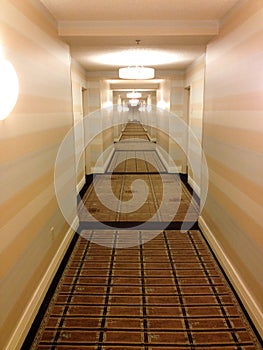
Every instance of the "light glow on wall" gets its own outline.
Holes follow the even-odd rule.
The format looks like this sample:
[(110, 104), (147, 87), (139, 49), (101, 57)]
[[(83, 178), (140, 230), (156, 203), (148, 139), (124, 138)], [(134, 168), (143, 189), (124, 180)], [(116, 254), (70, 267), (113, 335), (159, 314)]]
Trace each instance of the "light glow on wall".
[(113, 106), (113, 103), (111, 101), (107, 101), (107, 102), (102, 103), (102, 108), (108, 108)]
[(17, 101), (19, 92), (19, 84), (17, 75), (14, 67), (9, 61), (5, 60), (3, 56), (1, 46), (0, 48), (0, 120), (4, 120), (10, 114), (14, 107)]
[(0, 102), (1, 100), (0, 107), (0, 120), (3, 120), (8, 117), (8, 116), (13, 109), (17, 101), (19, 92), (19, 85), (17, 75), (15, 70), (12, 64), (8, 61), (0, 58)]
[(163, 109), (164, 110), (168, 110), (169, 108), (169, 103), (166, 102), (162, 100), (157, 103), (157, 107)]

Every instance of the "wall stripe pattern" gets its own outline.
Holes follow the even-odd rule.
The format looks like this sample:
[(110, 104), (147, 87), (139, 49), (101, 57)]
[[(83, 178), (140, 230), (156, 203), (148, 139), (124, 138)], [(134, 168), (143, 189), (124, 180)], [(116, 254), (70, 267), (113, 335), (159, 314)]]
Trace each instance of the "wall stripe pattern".
[[(173, 75), (171, 82), (171, 99), (170, 110), (172, 114), (181, 119), (185, 120), (184, 107), (184, 89), (185, 71), (179, 71)], [(170, 138), (169, 144), (170, 142), (170, 154), (175, 164), (174, 163), (170, 168), (177, 172), (185, 173), (186, 157), (180, 146), (171, 139)], [(182, 133), (175, 131), (173, 125), (173, 118), (171, 117), (169, 122), (170, 124), (170, 133), (173, 139), (184, 140), (185, 143), (185, 135), (182, 135)], [(177, 167), (174, 168), (174, 164)]]
[(77, 188), (78, 193), (83, 186), (85, 182), (85, 154), (83, 153), (85, 140), (84, 137), (84, 130), (83, 121), (84, 113), (83, 102), (84, 98), (83, 94), (86, 89), (86, 73), (83, 67), (76, 61), (72, 57), (71, 62), (71, 70), (72, 90), (73, 106), (74, 124), (75, 128), (74, 129), (76, 160), (80, 159), (77, 165), (76, 163)]
[[(158, 116), (156, 121), (157, 125), (156, 138), (158, 150), (163, 157), (168, 167), (168, 172), (184, 172), (185, 168), (186, 158), (184, 153), (179, 145), (173, 140), (179, 140), (181, 141), (184, 136), (181, 132), (176, 130), (174, 117), (185, 119), (184, 108), (184, 71), (178, 71), (172, 75), (169, 79), (164, 79), (160, 84), (159, 90), (157, 92), (157, 106), (169, 112), (162, 115), (158, 111)], [(160, 128), (167, 131), (167, 134), (157, 129)], [(165, 151), (171, 158), (170, 162), (167, 158)]]
[(171, 77), (171, 87), (170, 106), (170, 110), (171, 112), (176, 114), (178, 117), (183, 118), (184, 116), (184, 82), (185, 80), (184, 71), (179, 71)]
[(262, 204), (263, 184), (263, 120), (262, 116), (263, 108), (262, 98), (263, 94), (263, 52), (262, 48), (263, 36), (263, 1), (245, 1), (228, 16), (222, 24), (221, 35), (208, 45), (206, 54), (205, 105), (203, 137), (203, 144), (209, 167), (209, 190), (207, 200), (201, 216), (239, 275), (240, 279), (251, 295), (254, 303), (257, 307), (262, 321), (263, 289), (263, 279), (258, 277), (263, 276), (263, 208)]
[[(190, 65), (186, 71), (185, 78), (185, 87), (190, 88), (189, 95), (189, 110), (185, 112), (188, 116), (188, 124), (201, 145), (202, 141), (202, 134), (203, 112), (204, 87), (205, 65), (205, 55), (203, 55), (200, 57)], [(195, 173), (195, 180), (193, 177), (193, 173), (191, 168), (189, 165), (188, 174), (188, 179), (198, 195), (200, 195), (201, 179), (201, 165), (202, 157), (201, 150), (196, 150), (193, 144), (193, 141), (189, 134), (188, 143), (188, 157), (191, 161), (191, 162), (199, 164), (200, 169), (200, 173), (198, 174)]]
[[(94, 115), (101, 107), (100, 82), (95, 80), (93, 81), (87, 80), (86, 84), (87, 88), (87, 111), (88, 119), (90, 114)], [(98, 135), (92, 142), (92, 144), (88, 145), (85, 152), (86, 161), (86, 170), (88, 174), (92, 173), (94, 168), (96, 164), (96, 161), (101, 153), (101, 146), (102, 144), (101, 135)], [(91, 122), (87, 121), (87, 125), (89, 126), (89, 130), (84, 131), (86, 137), (90, 137), (92, 135), (96, 132), (96, 127), (99, 125), (93, 125)]]
[(89, 112), (84, 128), (86, 137), (93, 140), (86, 149), (86, 169), (90, 169), (90, 173), (99, 173), (104, 172), (109, 157), (110, 157), (113, 150), (114, 138), (114, 127), (112, 127), (113, 119), (112, 113), (108, 113), (107, 107), (112, 106), (113, 100), (113, 94), (110, 88), (110, 83), (106, 80), (87, 80), (87, 90), (88, 100), (87, 109)]
[[(68, 47), (58, 39), (52, 17), (35, 1), (10, 0), (1, 2), (0, 25), (0, 39), (5, 57), (11, 61), (18, 74), (20, 89), (18, 103), (8, 119), (0, 123), (1, 143), (1, 236), (0, 276), (1, 280), (0, 299), (1, 308), (0, 323), (0, 348), (4, 349), (28, 303), (55, 254), (69, 226), (66, 222), (58, 207), (54, 189), (54, 167), (57, 151), (61, 141), (72, 124), (72, 105), (70, 75), (70, 57)], [(67, 172), (66, 185), (67, 192), (75, 184), (74, 163), (74, 152), (72, 152), (65, 161), (72, 171)], [(68, 196), (71, 204), (69, 210), (74, 220), (76, 213), (75, 204), (76, 198)], [(49, 229), (54, 226), (53, 234)]]

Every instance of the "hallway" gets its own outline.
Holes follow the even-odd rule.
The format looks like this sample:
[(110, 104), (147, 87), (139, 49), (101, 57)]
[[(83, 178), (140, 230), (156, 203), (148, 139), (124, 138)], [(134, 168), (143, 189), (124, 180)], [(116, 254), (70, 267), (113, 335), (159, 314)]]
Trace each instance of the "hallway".
[[(253, 334), (237, 304), (238, 299), (262, 344), (263, 330), (263, 52), (263, 0), (258, 0), (19, 0), (2, 0), (0, 6), (0, 248), (0, 350), (20, 350), (29, 334), (24, 350), (28, 350), (34, 336), (30, 329), (39, 330), (34, 347), (70, 350), (77, 339), (84, 340), (76, 347), (102, 349), (151, 348), (174, 348), (170, 341), (178, 341), (177, 348), (220, 348), (221, 341), (228, 350), (257, 349)], [(46, 304), (50, 306), (48, 313), (44, 317)], [(115, 330), (123, 325), (118, 335)]]
[[(128, 123), (125, 128), (118, 143), (115, 143), (115, 151), (111, 161), (104, 175), (96, 174), (93, 183), (84, 196), (78, 212), (81, 226), (95, 227), (102, 222), (109, 224), (113, 223), (119, 227), (126, 227), (142, 224), (144, 229), (149, 226), (156, 228), (160, 227), (180, 228), (183, 222), (187, 221), (191, 228), (197, 220), (199, 212), (198, 204), (195, 198), (191, 196), (185, 185), (180, 179), (179, 174), (168, 174), (166, 169), (157, 153), (155, 143), (150, 142), (147, 134), (139, 123)], [(141, 181), (137, 188), (138, 181)], [(91, 225), (95, 220), (96, 224)]]
[[(96, 175), (93, 182), (85, 192), (79, 206), (80, 223), (82, 230), (52, 298), (31, 347), (33, 329), (22, 349), (66, 349), (74, 350), (85, 349), (137, 350), (194, 349), (262, 349), (234, 294), (197, 225), (198, 207), (198, 200), (196, 196), (192, 196), (186, 186), (176, 174), (168, 174), (147, 134), (139, 123), (127, 123), (119, 142), (115, 144), (115, 152), (105, 174)], [(131, 198), (131, 184), (138, 179), (145, 181), (149, 190), (147, 198), (133, 190), (137, 202), (144, 198), (144, 203), (134, 210), (133, 204), (124, 206)], [(108, 181), (111, 181), (112, 190), (119, 200), (109, 209), (112, 199), (108, 197)], [(186, 219), (192, 229), (185, 231), (179, 230)], [(104, 206), (99, 200), (107, 200)], [(172, 211), (174, 207), (179, 210)]]

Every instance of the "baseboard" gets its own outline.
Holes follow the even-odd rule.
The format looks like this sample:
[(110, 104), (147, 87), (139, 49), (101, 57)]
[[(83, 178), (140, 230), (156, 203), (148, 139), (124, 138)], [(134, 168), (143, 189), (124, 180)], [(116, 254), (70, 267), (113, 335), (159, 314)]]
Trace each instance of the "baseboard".
[(197, 195), (198, 195), (199, 198), (200, 196), (200, 192), (201, 194), (200, 188), (196, 183), (189, 175), (188, 173), (188, 175), (187, 180), (189, 184)]
[(224, 252), (220, 244), (216, 239), (208, 226), (202, 216), (201, 216), (198, 221), (200, 228), (211, 247), (222, 267), (229, 279), (237, 293), (245, 308), (256, 328), (261, 337), (263, 337), (263, 332), (262, 313), (260, 309), (260, 305), (257, 304), (246, 285), (242, 280), (238, 272), (233, 265)]
[(182, 167), (180, 166), (175, 167), (177, 166), (171, 167), (170, 165), (168, 168), (168, 173), (177, 173), (175, 174), (181, 173)]
[(120, 134), (119, 137), (115, 138), (114, 139), (114, 143), (118, 143), (120, 140), (122, 136), (122, 134)]
[(151, 142), (156, 143), (157, 139), (156, 141), (156, 137), (152, 137), (148, 132), (147, 135), (147, 136)]
[(161, 151), (160, 150), (158, 144), (156, 147), (156, 151), (161, 160), (167, 171), (168, 171), (169, 166)]
[(96, 174), (100, 174), (105, 173), (111, 160), (115, 150), (113, 147), (107, 159), (104, 163), (104, 164), (100, 166), (96, 166), (91, 168), (93, 174), (96, 173)]
[(181, 171), (181, 166), (177, 167), (178, 166), (170, 166), (167, 162), (167, 161), (160, 150), (159, 149), (157, 144), (156, 151), (162, 162), (169, 174), (170, 173), (180, 173)]
[(25, 310), (10, 340), (5, 349), (6, 350), (20, 350), (26, 337), (41, 305), (53, 279), (67, 250), (70, 243), (79, 225), (79, 220), (77, 216), (73, 222), (71, 227), (68, 230), (56, 254), (43, 277), (33, 295)]
[(99, 174), (103, 174), (104, 172), (104, 167), (100, 166), (95, 166), (97, 167), (91, 167), (91, 173), (94, 174), (94, 173)]
[(79, 193), (82, 189), (84, 186), (86, 182), (86, 179), (84, 175), (83, 177), (77, 185), (77, 193)]
[(103, 166), (103, 172), (107, 172), (106, 171), (112, 159), (113, 155), (115, 151), (114, 147), (113, 147), (108, 157)]

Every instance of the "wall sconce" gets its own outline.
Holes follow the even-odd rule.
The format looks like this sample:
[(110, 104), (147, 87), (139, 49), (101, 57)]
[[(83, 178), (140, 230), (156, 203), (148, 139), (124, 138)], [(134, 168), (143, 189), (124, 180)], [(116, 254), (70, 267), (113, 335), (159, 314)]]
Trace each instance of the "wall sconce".
[(0, 120), (4, 120), (10, 113), (13, 109), (17, 101), (19, 92), (19, 84), (17, 75), (15, 70), (13, 66), (9, 61), (5, 60), (3, 56), (0, 47)]

